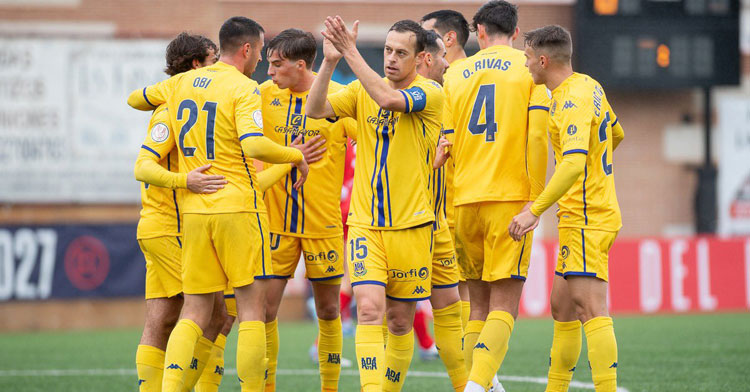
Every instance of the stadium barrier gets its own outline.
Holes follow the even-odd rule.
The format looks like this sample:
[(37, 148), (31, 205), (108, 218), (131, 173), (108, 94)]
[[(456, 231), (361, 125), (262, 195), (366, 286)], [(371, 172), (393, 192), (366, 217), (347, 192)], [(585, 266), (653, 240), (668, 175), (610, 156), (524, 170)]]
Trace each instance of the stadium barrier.
[[(52, 225), (0, 227), (0, 302), (27, 300), (139, 297), (143, 295), (145, 268), (143, 258), (135, 239), (136, 224), (99, 225)], [(716, 237), (693, 237), (689, 238), (667, 238), (618, 239), (610, 252), (610, 307), (613, 313), (628, 313), (742, 311), (750, 309), (750, 237), (721, 239)], [(548, 302), (558, 250), (557, 241), (539, 240), (533, 244), (531, 265), (521, 304), (521, 313), (527, 316), (546, 316), (549, 312)]]

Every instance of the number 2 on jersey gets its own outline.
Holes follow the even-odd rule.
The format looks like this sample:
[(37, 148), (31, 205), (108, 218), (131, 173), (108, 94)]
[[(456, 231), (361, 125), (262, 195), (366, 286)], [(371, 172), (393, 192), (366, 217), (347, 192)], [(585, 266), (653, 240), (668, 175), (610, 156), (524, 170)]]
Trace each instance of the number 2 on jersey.
[[(599, 142), (607, 142), (607, 128), (611, 119), (610, 117), (610, 113), (606, 111), (604, 119), (600, 125), (599, 130)], [(601, 159), (602, 163), (603, 170), (607, 176), (612, 174), (612, 164), (607, 164), (607, 149), (605, 145), (605, 149)]]
[[(181, 129), (179, 137), (179, 147), (185, 157), (193, 157), (195, 153), (196, 147), (185, 146), (184, 141), (185, 137), (191, 130), (197, 121), (199, 112), (195, 101), (188, 99), (182, 101), (179, 106), (177, 114), (177, 121), (182, 120), (184, 111), (188, 110), (187, 120)], [(215, 149), (214, 134), (217, 103), (208, 101), (203, 105), (202, 110), (207, 112), (206, 127), (206, 155), (208, 160), (213, 160), (215, 156)]]
[[(468, 127), (469, 131), (474, 135), (480, 135), (486, 132), (485, 139), (486, 142), (494, 142), (497, 129), (497, 124), (495, 120), (495, 84), (487, 84), (485, 85), (480, 85), (473, 107)], [(485, 116), (485, 122), (480, 125), (479, 120), (483, 108)]]

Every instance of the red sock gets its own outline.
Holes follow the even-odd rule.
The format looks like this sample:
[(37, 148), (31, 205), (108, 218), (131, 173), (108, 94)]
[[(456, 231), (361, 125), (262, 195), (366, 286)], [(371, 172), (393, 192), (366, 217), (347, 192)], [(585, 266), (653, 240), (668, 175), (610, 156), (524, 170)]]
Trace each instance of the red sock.
[(352, 296), (342, 291), (340, 294), (340, 305), (341, 307), (340, 312), (342, 320), (346, 320), (351, 319), (351, 312), (350, 307)]
[(425, 312), (418, 307), (416, 311), (413, 325), (415, 333), (418, 339), (420, 347), (423, 349), (427, 349), (431, 347), (434, 343), (434, 342), (428, 331), (427, 327), (426, 316)]

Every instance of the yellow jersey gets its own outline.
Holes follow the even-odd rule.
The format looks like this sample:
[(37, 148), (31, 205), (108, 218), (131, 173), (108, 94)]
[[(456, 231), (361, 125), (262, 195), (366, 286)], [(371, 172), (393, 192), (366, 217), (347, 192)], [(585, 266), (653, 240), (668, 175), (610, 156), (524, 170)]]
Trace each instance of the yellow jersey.
[(337, 117), (355, 117), (358, 126), (357, 145), (357, 154), (350, 210), (347, 222), (350, 226), (387, 230), (408, 228), (434, 221), (434, 216), (431, 190), (429, 186), (432, 171), (432, 162), (428, 157), (441, 129), (443, 101), (442, 87), (437, 83), (418, 75), (406, 89), (399, 90), (406, 101), (406, 109), (404, 113), (382, 109), (367, 93), (359, 81), (354, 81), (341, 90), (327, 97)]
[[(185, 173), (207, 164), (213, 165), (205, 173), (225, 176), (228, 183), (220, 191), (210, 194), (197, 194), (186, 191), (182, 208), (184, 213), (204, 213), (209, 214), (243, 212), (266, 212), (262, 194), (258, 187), (255, 167), (242, 150), (241, 141), (249, 137), (263, 136), (260, 91), (258, 84), (230, 65), (223, 62), (218, 62), (210, 66), (181, 73), (159, 83), (143, 88), (142, 101), (151, 105), (168, 104), (171, 128), (178, 132), (174, 139), (180, 151), (179, 168)], [(137, 94), (131, 94), (131, 98), (138, 100)]]
[[(179, 207), (183, 194), (182, 189), (172, 189), (160, 187), (141, 182), (141, 199), (142, 207), (137, 228), (137, 239), (145, 239), (166, 236), (182, 236), (181, 230), (180, 211)], [(178, 172), (178, 152), (173, 142), (168, 139), (175, 137), (169, 126), (169, 118), (166, 105), (160, 105), (153, 113), (149, 123), (148, 131), (141, 148), (159, 159), (159, 165), (172, 172)]]
[[(305, 116), (305, 107), (309, 91), (295, 93), (288, 89), (281, 89), (269, 80), (260, 85), (262, 99), (263, 129), (265, 136), (279, 144), (287, 146), (297, 137), (308, 138), (321, 135), (325, 138), (327, 151), (323, 159), (310, 165), (310, 170), (307, 180), (299, 191), (291, 186), (297, 181), (297, 169), (292, 169), (285, 179), (274, 184), (265, 194), (265, 200), (269, 215), (270, 229), (272, 233), (305, 238), (328, 238), (343, 235), (340, 202), (340, 198), (343, 181), (348, 134), (356, 129), (356, 123), (352, 118), (338, 119), (312, 119)], [(341, 90), (343, 86), (332, 81), (329, 88), (329, 94)]]
[(460, 205), (488, 201), (531, 201), (531, 189), (527, 163), (528, 159), (546, 159), (546, 156), (528, 156), (527, 151), (528, 136), (530, 132), (544, 133), (544, 123), (540, 122), (538, 130), (529, 128), (529, 110), (548, 110), (546, 91), (543, 86), (535, 86), (526, 66), (523, 52), (508, 46), (496, 45), (485, 49), (449, 68), (451, 74), (445, 80), (446, 111), (452, 118), (454, 132), (452, 152), (455, 166), (454, 184), (455, 190), (453, 205)]
[[(454, 208), (454, 194), (455, 192), (453, 182), (454, 182), (455, 164), (452, 154), (446, 161), (442, 168), (443, 168), (445, 179), (444, 183), (445, 189), (443, 204), (443, 209), (445, 213), (448, 227), (455, 227)], [(451, 80), (451, 83), (455, 85), (462, 77), (459, 68), (466, 58), (454, 60), (444, 74), (444, 81)], [(446, 136), (454, 134), (454, 130), (452, 114), (450, 110), (444, 110), (443, 128), (443, 132)], [(445, 105), (449, 105), (446, 98)]]
[(564, 155), (576, 153), (587, 154), (585, 172), (558, 201), (559, 227), (583, 228), (610, 231), (618, 231), (622, 226), (620, 210), (616, 195), (612, 161), (613, 152), (612, 135), (612, 128), (618, 123), (618, 119), (612, 109), (600, 84), (588, 75), (575, 73), (552, 91), (552, 103), (548, 119), (548, 128), (556, 163), (561, 162)]

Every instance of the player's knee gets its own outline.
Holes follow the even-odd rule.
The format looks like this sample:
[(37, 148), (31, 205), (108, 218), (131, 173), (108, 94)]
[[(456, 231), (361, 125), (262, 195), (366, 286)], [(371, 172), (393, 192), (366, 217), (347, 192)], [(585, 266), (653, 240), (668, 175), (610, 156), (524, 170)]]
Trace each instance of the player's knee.
[(379, 306), (376, 302), (366, 299), (359, 299), (357, 310), (358, 319), (359, 323), (366, 324), (376, 324), (382, 322), (384, 311), (384, 306)]
[(279, 307), (277, 305), (273, 304), (266, 303), (265, 310), (265, 322), (270, 322), (276, 319)]
[(413, 320), (410, 320), (406, 317), (396, 316), (388, 319), (388, 329), (392, 334), (401, 336), (407, 334), (412, 328), (413, 324)]
[(339, 315), (339, 306), (337, 301), (330, 303), (317, 303), (316, 308), (317, 318), (324, 320), (332, 320), (336, 319)]

